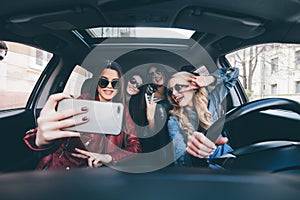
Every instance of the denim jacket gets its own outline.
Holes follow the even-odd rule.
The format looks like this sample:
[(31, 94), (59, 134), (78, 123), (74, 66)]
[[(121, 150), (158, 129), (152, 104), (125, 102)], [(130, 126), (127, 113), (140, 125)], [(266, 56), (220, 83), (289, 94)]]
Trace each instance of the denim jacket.
[[(238, 68), (222, 68), (211, 74), (216, 79), (214, 88), (210, 91), (208, 95), (209, 103), (208, 108), (212, 115), (212, 121), (215, 122), (221, 115), (223, 111), (221, 105), (222, 101), (223, 101), (230, 90), (236, 83), (238, 79), (238, 75), (239, 73)], [(175, 160), (174, 164), (178, 166), (192, 166), (191, 160), (191, 156), (186, 152), (187, 134), (180, 128), (179, 123), (177, 116), (170, 116), (168, 123), (168, 129), (170, 137), (173, 142), (174, 148), (174, 154)], [(223, 145), (217, 146), (217, 148), (213, 154), (208, 159), (219, 157), (234, 150), (227, 144)], [(195, 130), (197, 130), (198, 124), (198, 118), (196, 112), (191, 110), (185, 110), (188, 114), (189, 119), (190, 123), (194, 126)]]

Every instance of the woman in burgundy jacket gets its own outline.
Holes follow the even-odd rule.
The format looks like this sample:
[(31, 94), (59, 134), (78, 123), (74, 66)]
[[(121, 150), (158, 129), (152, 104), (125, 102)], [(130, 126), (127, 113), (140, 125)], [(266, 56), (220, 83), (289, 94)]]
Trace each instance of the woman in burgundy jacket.
[[(69, 117), (87, 112), (87, 107), (75, 108), (72, 110), (56, 111), (55, 107), (59, 101), (65, 98), (71, 97), (63, 93), (59, 93), (50, 96), (43, 109), (37, 121), (38, 127), (29, 132), (23, 139), (30, 149), (41, 152), (42, 158), (36, 169), (49, 169), (60, 168), (69, 169), (73, 167), (99, 167), (104, 164), (107, 165), (114, 165), (123, 160), (130, 158), (136, 153), (141, 152), (141, 146), (135, 130), (134, 124), (126, 106), (124, 110), (123, 125), (121, 133), (117, 135), (91, 134), (81, 134), (78, 132), (63, 130), (61, 129), (75, 125), (74, 120), (68, 119)], [(79, 97), (81, 99), (89, 99), (98, 101), (109, 102), (117, 100), (122, 102), (122, 86), (120, 66), (114, 62), (109, 62), (100, 75), (95, 96), (91, 94), (84, 94)], [(88, 121), (88, 117), (82, 117), (76, 124), (84, 123)]]

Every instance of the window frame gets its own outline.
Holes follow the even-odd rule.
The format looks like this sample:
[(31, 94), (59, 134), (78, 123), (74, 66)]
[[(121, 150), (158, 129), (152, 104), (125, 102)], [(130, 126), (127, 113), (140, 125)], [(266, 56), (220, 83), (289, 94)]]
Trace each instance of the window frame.
[[(28, 104), (31, 99), (32, 94), (35, 90), (35, 88), (48, 64), (49, 64), (54, 55), (53, 53), (42, 50), (29, 45), (16, 42), (5, 41), (8, 46), (8, 51), (6, 57), (2, 60), (0, 64), (2, 69), (6, 73), (2, 73), (2, 78), (0, 75), (0, 81), (2, 88), (0, 86), (0, 92), (2, 97), (2, 101), (0, 101), (0, 112), (10, 110), (23, 109), (28, 107)], [(42, 66), (37, 66), (35, 62), (36, 60), (36, 52), (40, 52), (42, 56), (43, 54)], [(47, 58), (43, 55), (47, 55), (48, 60), (44, 60)]]

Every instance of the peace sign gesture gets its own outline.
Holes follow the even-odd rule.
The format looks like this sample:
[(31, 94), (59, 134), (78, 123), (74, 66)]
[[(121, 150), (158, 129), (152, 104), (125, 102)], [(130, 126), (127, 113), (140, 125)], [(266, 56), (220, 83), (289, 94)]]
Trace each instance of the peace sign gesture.
[(154, 93), (152, 93), (150, 100), (148, 100), (148, 96), (146, 92), (145, 95), (146, 107), (146, 114), (147, 120), (149, 124), (150, 129), (153, 129), (154, 127), (154, 122), (155, 112), (157, 104), (153, 101), (154, 97)]
[(112, 157), (108, 154), (103, 154), (95, 153), (87, 151), (81, 149), (75, 148), (75, 151), (78, 153), (72, 153), (72, 156), (79, 158), (86, 159), (88, 160), (88, 164), (90, 168), (96, 168), (102, 166), (104, 164), (110, 163), (112, 161)]

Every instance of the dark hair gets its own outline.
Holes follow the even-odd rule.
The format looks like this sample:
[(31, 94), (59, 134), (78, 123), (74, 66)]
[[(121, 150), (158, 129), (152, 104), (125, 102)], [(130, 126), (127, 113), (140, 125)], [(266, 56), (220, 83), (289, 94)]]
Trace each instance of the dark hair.
[[(8, 48), (5, 42), (4, 41), (0, 41), (0, 49), (5, 50), (5, 52), (4, 56), (8, 55), (7, 54)], [(5, 58), (1, 56), (0, 59), (1, 60), (3, 60)]]
[[(114, 97), (113, 101), (120, 102), (124, 104), (124, 87), (122, 73), (121, 66), (117, 63), (115, 61), (111, 61), (107, 60), (105, 65), (104, 68), (100, 68), (102, 69), (100, 73), (98, 74), (101, 74), (105, 69), (109, 69), (113, 70), (117, 72), (120, 79), (119, 84), (118, 92), (116, 96)], [(95, 95), (98, 95), (98, 91), (96, 88), (96, 92)]]
[(113, 61), (110, 61), (108, 60), (103, 70), (102, 71), (105, 69), (111, 69), (117, 71), (118, 74), (121, 79), (122, 73), (121, 66), (117, 63)]
[[(150, 63), (148, 66), (147, 71), (147, 75), (148, 75), (150, 69), (153, 68), (160, 69), (163, 73), (164, 71), (165, 80), (165, 84), (167, 81), (167, 77), (168, 79), (167, 75), (168, 76), (166, 68), (165, 69), (164, 65), (157, 63)], [(151, 84), (152, 80), (152, 79), (147, 76), (148, 80)]]
[[(129, 111), (133, 121), (138, 125), (143, 127), (147, 125), (148, 125), (148, 123), (146, 115), (146, 109), (145, 94), (147, 90), (147, 88), (149, 84), (143, 84), (139, 89), (141, 90), (136, 94), (131, 96), (130, 100), (129, 101)], [(137, 110), (137, 106), (138, 104), (138, 108)]]
[(162, 69), (160, 70), (166, 71), (165, 66), (163, 64), (157, 63), (149, 63), (148, 65), (147, 72), (149, 72), (150, 68), (154, 67), (157, 68)]
[(4, 41), (0, 41), (0, 49), (4, 49), (7, 53), (8, 48), (5, 42)]

